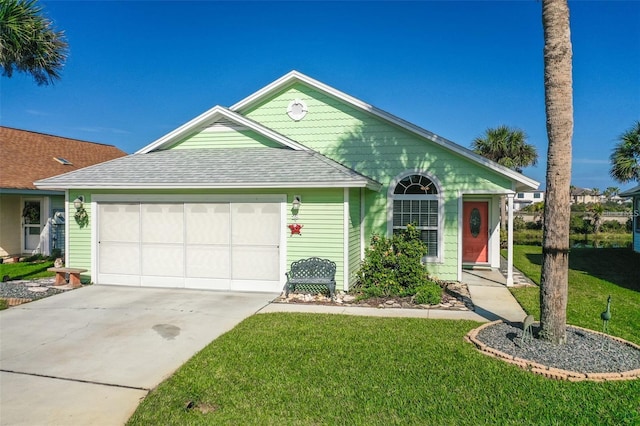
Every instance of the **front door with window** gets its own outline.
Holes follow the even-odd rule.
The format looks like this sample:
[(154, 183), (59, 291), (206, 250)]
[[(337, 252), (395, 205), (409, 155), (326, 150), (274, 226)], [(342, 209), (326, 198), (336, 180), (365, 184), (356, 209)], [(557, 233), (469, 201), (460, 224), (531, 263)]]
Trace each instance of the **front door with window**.
[(463, 263), (488, 263), (488, 243), (489, 237), (488, 233), (489, 229), (488, 222), (488, 202), (484, 201), (468, 201), (463, 203), (463, 239), (462, 243), (463, 249)]
[(38, 248), (40, 241), (40, 236), (42, 228), (42, 200), (26, 199), (23, 200), (22, 221), (22, 237), (23, 244), (22, 251), (25, 253), (32, 252)]

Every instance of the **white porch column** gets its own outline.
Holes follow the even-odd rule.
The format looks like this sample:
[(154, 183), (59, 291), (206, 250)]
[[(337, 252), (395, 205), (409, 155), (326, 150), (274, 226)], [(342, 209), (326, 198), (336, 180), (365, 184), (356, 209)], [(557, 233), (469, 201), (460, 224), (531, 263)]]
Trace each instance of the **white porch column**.
[(506, 286), (513, 286), (514, 283), (513, 278), (513, 202), (515, 194), (511, 193), (507, 194), (508, 226), (508, 236), (507, 243), (508, 247), (507, 264), (507, 275)]

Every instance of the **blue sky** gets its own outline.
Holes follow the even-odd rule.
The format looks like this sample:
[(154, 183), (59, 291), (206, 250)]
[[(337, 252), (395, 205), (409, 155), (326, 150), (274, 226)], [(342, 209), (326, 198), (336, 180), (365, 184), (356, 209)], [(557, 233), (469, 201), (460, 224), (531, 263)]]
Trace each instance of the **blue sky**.
[[(547, 142), (544, 107), (541, 2), (531, 1), (316, 2), (298, 1), (282, 2), (40, 1), (58, 29), (65, 30), (71, 50), (61, 81), (52, 86), (38, 87), (29, 76), (0, 77), (0, 119), (1, 125), (115, 145), (130, 154), (216, 105), (230, 106), (291, 70), (296, 70), (466, 147), (488, 128), (505, 125), (521, 128), (539, 151), (539, 166), (525, 169), (525, 174), (545, 184)], [(574, 56), (574, 95), (573, 186), (604, 189), (610, 186), (626, 189), (636, 184), (618, 184), (609, 177), (609, 157), (618, 137), (640, 117), (640, 1), (569, 1)]]

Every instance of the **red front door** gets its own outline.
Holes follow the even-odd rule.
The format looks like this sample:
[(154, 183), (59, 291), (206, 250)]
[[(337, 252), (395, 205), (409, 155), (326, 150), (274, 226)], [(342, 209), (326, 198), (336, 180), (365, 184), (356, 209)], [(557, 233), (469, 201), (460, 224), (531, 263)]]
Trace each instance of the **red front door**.
[(463, 249), (463, 262), (468, 263), (488, 263), (488, 202), (473, 201), (473, 202), (463, 202), (463, 239), (462, 243)]

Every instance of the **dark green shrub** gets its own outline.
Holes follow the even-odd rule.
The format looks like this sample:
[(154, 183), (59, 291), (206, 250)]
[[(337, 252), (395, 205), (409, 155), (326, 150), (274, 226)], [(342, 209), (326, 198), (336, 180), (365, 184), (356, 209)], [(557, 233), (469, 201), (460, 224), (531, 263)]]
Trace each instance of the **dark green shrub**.
[(414, 297), (414, 302), (419, 304), (435, 305), (441, 303), (442, 293), (442, 288), (436, 282), (429, 281), (416, 289), (416, 293)]
[(623, 228), (624, 225), (615, 220), (611, 220), (609, 221), (604, 221), (601, 226), (600, 229), (601, 232), (611, 232), (613, 233), (622, 232)]
[(426, 267), (422, 263), (422, 258), (427, 254), (427, 247), (420, 239), (419, 231), (412, 225), (408, 225), (407, 229), (395, 234), (390, 238), (374, 235), (371, 240), (371, 246), (366, 251), (362, 266), (358, 273), (358, 281), (356, 289), (368, 297), (395, 296), (410, 296), (415, 294), (417, 288), (428, 283)]
[(515, 216), (513, 219), (513, 227), (514, 231), (522, 230), (526, 229), (526, 223), (523, 217), (521, 216)]
[(8, 302), (6, 299), (0, 299), (0, 310), (4, 310), (8, 308), (9, 307)]

